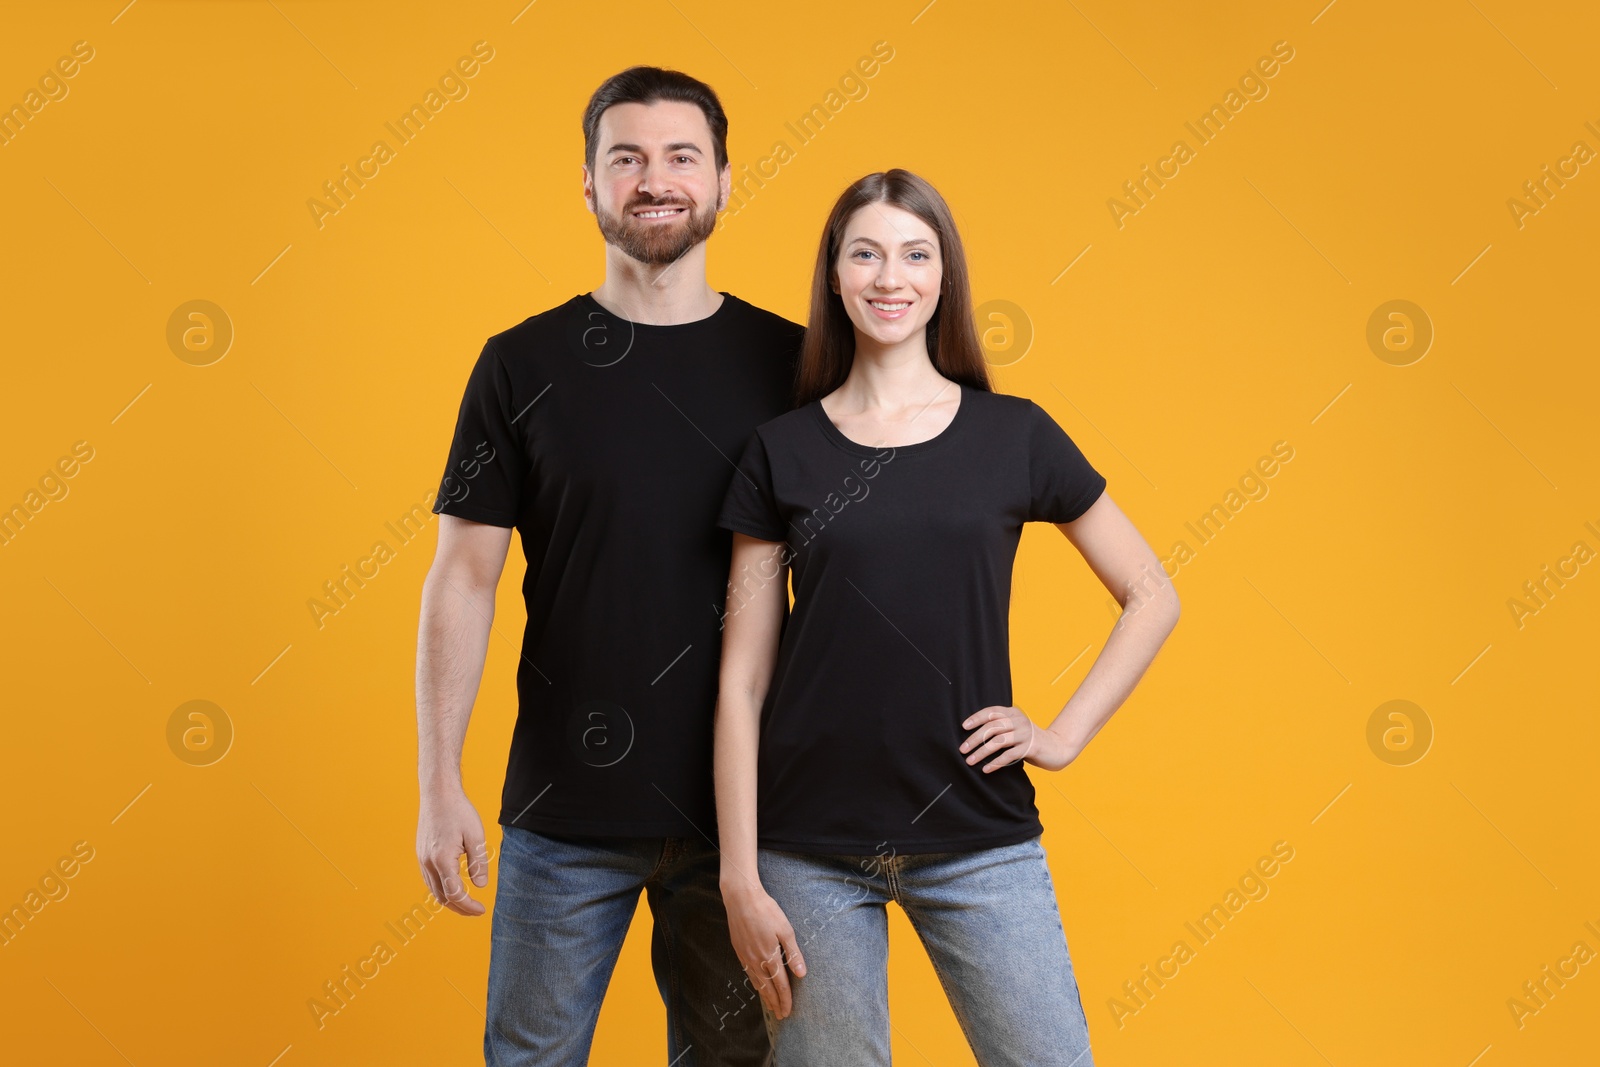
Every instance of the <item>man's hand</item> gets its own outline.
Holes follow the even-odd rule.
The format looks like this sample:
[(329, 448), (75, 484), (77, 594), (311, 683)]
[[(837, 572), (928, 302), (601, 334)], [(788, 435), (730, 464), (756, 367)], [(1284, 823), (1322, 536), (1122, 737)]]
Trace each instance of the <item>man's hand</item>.
[(1077, 756), (1063, 736), (1035, 724), (1020, 709), (1013, 707), (991, 706), (980, 710), (963, 722), (962, 727), (973, 731), (960, 746), (960, 752), (969, 753), (966, 761), (969, 766), (993, 754), (999, 754), (982, 768), (985, 774), (1022, 759), (1046, 770), (1061, 770)]
[(474, 885), (481, 887), (487, 885), (488, 861), (486, 841), (481, 818), (463, 790), (458, 787), (441, 787), (422, 792), (418, 823), (417, 856), (424, 880), (436, 900), (462, 915), (475, 916), (485, 914), (485, 906), (470, 896), (460, 876), (460, 858), (464, 853), (468, 859), (468, 873)]

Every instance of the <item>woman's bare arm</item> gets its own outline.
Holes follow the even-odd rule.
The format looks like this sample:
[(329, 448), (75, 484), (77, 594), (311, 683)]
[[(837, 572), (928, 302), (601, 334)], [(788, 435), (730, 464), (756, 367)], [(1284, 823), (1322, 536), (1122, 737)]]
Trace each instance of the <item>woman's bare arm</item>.
[(1180, 605), (1176, 590), (1150, 546), (1132, 523), (1107, 494), (1074, 522), (1056, 524), (1123, 608), (1102, 650), (1074, 693), (1048, 728), (1066, 740), (1074, 759), (1130, 695), (1179, 621)]
[(983, 768), (986, 773), (1022, 759), (1048, 770), (1060, 770), (1075, 759), (1133, 691), (1178, 621), (1180, 610), (1177, 594), (1154, 552), (1130, 520), (1105, 493), (1075, 521), (1056, 524), (1124, 609), (1083, 681), (1047, 728), (1040, 728), (1016, 708), (989, 707), (977, 711), (962, 724), (972, 732), (960, 747), (970, 765), (989, 758)]
[(760, 715), (776, 665), (784, 610), (787, 605), (787, 545), (735, 533), (729, 587), (723, 622), (723, 644), (715, 718), (714, 771), (721, 858), (720, 885), (728, 913), (731, 941), (759, 995), (780, 1018), (788, 1016), (792, 1001), (785, 962), (799, 976), (805, 969), (791, 924), (760, 884), (757, 862), (757, 761)]

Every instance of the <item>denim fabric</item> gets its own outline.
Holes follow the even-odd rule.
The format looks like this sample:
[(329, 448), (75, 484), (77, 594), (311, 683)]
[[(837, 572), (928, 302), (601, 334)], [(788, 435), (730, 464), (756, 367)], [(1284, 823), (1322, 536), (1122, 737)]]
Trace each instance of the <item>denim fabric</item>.
[(760, 1008), (737, 994), (746, 979), (731, 943), (719, 887), (719, 859), (705, 841), (682, 838), (559, 838), (505, 825), (493, 913), (484, 1054), (487, 1067), (577, 1067), (588, 1062), (595, 1024), (616, 961), (643, 889), (653, 916), (652, 963), (667, 1015), (667, 1063), (674, 1067), (761, 1067), (770, 1063), (770, 1045)]
[(884, 1067), (891, 1063), (887, 988), (888, 901), (899, 903), (924, 945), (977, 1060), (984, 1067), (1092, 1067), (1086, 1020), (1045, 855), (1037, 836), (1020, 844), (956, 853), (856, 856), (818, 856), (764, 849), (758, 852), (760, 880), (793, 925), (808, 971), (801, 979), (792, 975), (793, 1013), (782, 1021), (765, 1013), (774, 1040), (774, 1067)]

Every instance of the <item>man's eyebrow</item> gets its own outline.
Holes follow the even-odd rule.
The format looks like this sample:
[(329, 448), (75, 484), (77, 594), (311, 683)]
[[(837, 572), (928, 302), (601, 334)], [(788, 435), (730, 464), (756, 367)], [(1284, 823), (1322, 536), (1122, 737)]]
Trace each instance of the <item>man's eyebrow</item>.
[[(703, 154), (698, 145), (692, 142), (675, 142), (664, 146), (667, 153), (687, 150)], [(612, 145), (607, 151), (608, 155), (623, 151), (641, 153), (645, 150), (640, 145), (628, 143), (620, 143)]]

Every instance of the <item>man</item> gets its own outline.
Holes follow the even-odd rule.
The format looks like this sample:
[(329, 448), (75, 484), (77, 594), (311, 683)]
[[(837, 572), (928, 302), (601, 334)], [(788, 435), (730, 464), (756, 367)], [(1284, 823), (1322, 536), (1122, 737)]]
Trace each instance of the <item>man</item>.
[(463, 853), (474, 885), (487, 884), (486, 835), (460, 778), (460, 755), (489, 640), (497, 584), (515, 526), (528, 563), (523, 589), (528, 618), (517, 674), (519, 704), (499, 816), (504, 831), (492, 929), (485, 1058), (494, 1067), (584, 1064), (609, 978), (642, 889), (653, 916), (652, 964), (667, 1014), (668, 1061), (674, 1066), (768, 1063), (768, 1041), (761, 1008), (732, 949), (718, 883), (711, 759), (722, 611), (731, 556), (731, 536), (714, 524), (737, 458), (756, 425), (788, 410), (802, 327), (707, 285), (705, 242), (730, 194), (726, 115), (711, 88), (679, 72), (634, 66), (603, 83), (585, 109), (584, 197), (606, 241), (604, 283), (489, 339), (469, 376), (437, 502), (440, 542), (422, 594), (417, 680), (421, 798), (417, 850), (424, 879), (437, 898), (462, 915), (483, 914), (456, 874)]

